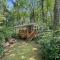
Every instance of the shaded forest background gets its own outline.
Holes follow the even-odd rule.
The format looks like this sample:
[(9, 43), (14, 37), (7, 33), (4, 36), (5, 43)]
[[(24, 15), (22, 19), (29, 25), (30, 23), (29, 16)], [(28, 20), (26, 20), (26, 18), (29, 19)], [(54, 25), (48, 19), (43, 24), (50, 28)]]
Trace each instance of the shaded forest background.
[(0, 55), (3, 55), (4, 54), (4, 50), (3, 45), (5, 42), (6, 37), (7, 39), (13, 36), (15, 36), (16, 32), (15, 31), (15, 26), (22, 24), (37, 23), (39, 25), (39, 29), (40, 35), (36, 40), (35, 38), (36, 43), (40, 44), (38, 45), (42, 45), (42, 46), (41, 50), (43, 51), (42, 56), (44, 57), (41, 57), (45, 60), (57, 60), (57, 59), (59, 60), (60, 58), (60, 26), (59, 28), (60, 24), (60, 0), (15, 0), (17, 1), (13, 0), (10, 0), (10, 1), (13, 5), (12, 7), (8, 7), (11, 5), (9, 5), (9, 1), (7, 0), (0, 0)]

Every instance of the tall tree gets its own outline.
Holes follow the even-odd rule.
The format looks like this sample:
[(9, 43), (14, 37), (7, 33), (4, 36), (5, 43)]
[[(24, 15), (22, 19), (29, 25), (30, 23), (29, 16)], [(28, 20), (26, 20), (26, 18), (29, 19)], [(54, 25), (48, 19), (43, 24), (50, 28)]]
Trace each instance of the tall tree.
[(60, 0), (55, 0), (54, 10), (54, 14), (53, 27), (53, 37), (56, 37), (57, 36), (56, 32), (57, 34), (59, 29), (59, 25), (60, 13)]
[(32, 0), (31, 3), (31, 7), (30, 11), (31, 9), (30, 18), (30, 22), (35, 22), (35, 18), (34, 7), (34, 0)]
[(44, 16), (44, 0), (41, 0), (41, 5), (42, 13), (42, 17), (43, 23), (45, 21)]
[(58, 29), (60, 16), (60, 0), (55, 0), (54, 12), (54, 16), (53, 25), (54, 30)]

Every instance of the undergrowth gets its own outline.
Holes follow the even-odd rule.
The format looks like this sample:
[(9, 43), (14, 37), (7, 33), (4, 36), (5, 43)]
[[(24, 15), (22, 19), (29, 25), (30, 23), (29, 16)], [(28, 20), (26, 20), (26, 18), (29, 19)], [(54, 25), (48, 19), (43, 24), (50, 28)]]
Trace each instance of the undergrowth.
[(53, 32), (44, 32), (42, 36), (43, 37), (38, 38), (37, 41), (40, 46), (41, 46), (40, 51), (42, 51), (41, 56), (42, 54), (42, 59), (45, 60), (60, 60), (60, 37), (53, 37)]

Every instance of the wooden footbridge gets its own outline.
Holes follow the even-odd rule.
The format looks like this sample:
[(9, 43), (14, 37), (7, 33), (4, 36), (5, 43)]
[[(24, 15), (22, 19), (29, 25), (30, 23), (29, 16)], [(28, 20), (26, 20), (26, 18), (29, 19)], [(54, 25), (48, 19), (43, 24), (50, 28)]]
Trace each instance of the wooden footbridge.
[(31, 40), (34, 38), (36, 38), (39, 34), (38, 29), (39, 31), (39, 27), (38, 24), (34, 23), (28, 23), (30, 24), (26, 24), (15, 26), (16, 32), (16, 33), (19, 37), (24, 39)]

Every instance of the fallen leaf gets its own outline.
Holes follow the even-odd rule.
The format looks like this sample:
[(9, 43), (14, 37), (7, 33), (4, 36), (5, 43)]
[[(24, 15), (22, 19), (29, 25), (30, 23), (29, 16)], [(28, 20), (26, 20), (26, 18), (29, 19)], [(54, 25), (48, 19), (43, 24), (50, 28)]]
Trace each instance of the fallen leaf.
[(22, 59), (26, 58), (24, 57), (26, 56), (21, 56)]
[(15, 56), (15, 54), (11, 54), (10, 56)]
[(10, 53), (14, 50), (10, 50), (9, 53)]
[(38, 50), (37, 48), (34, 48), (32, 49), (33, 51)]
[(10, 46), (11, 48), (15, 46), (15, 44), (14, 44)]
[(36, 59), (32, 57), (30, 58), (28, 59), (30, 60), (34, 60)]

